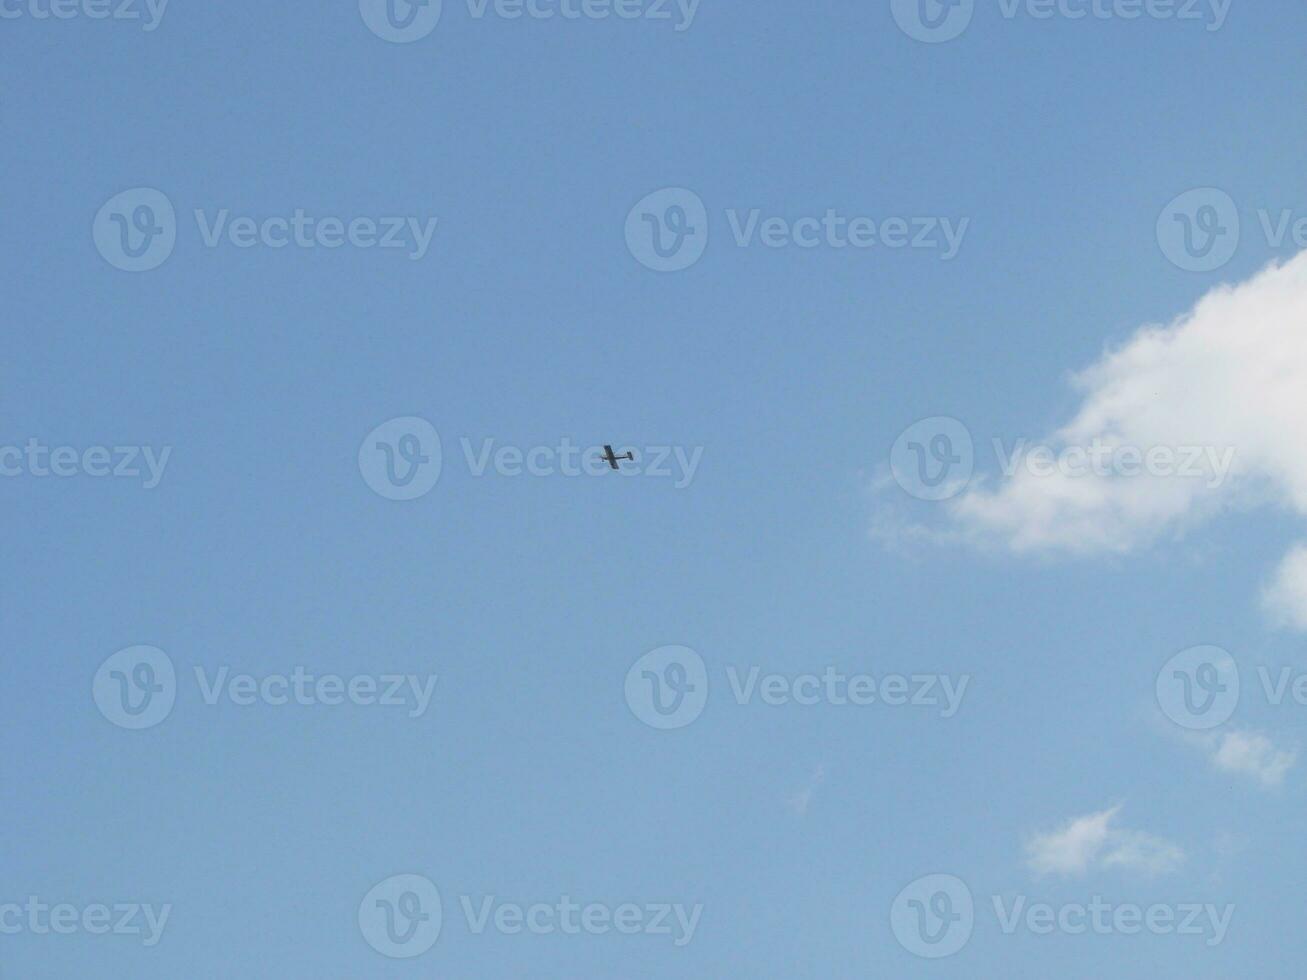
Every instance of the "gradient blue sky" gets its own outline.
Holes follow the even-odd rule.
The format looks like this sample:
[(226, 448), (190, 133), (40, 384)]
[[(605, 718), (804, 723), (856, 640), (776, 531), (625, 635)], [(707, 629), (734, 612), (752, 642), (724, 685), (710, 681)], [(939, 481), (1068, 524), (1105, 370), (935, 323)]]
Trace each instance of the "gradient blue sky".
[[(947, 547), (888, 547), (868, 533), (885, 499), (876, 479), (899, 432), (923, 416), (956, 416), (976, 435), (979, 469), (994, 471), (989, 440), (1047, 433), (1075, 410), (1066, 376), (1147, 322), (1170, 320), (1223, 280), (1241, 280), (1289, 252), (1249, 233), (1256, 207), (1306, 209), (1307, 7), (1236, 1), (1219, 32), (1177, 21), (1005, 18), (987, 2), (956, 41), (923, 45), (898, 30), (887, 1), (834, 5), (704, 0), (688, 31), (667, 22), (477, 18), (453, 1), (430, 37), (400, 46), (370, 34), (354, 4), (170, 3), (157, 31), (115, 20), (0, 20), (5, 187), (0, 252), (5, 338), (0, 444), (173, 446), (164, 480), (0, 478), (5, 534), (1, 902), (173, 904), (158, 947), (127, 937), (0, 935), (0, 977), (640, 977), (1294, 977), (1303, 956), (1302, 772), (1271, 791), (1214, 767), (1156, 717), (1153, 679), (1170, 655), (1199, 643), (1222, 645), (1241, 663), (1302, 664), (1302, 639), (1268, 624), (1256, 596), (1302, 522), (1279, 509), (1250, 510), (1125, 556), (1061, 558)], [(987, 896), (1236, 905), (1231, 932), (1217, 948), (1185, 936), (1003, 936)], [(700, 927), (684, 949), (658, 936), (472, 935), (458, 916), (458, 898), (703, 903)], [(319, 673), (438, 673), (437, 696), (422, 719), (379, 706), (205, 706), (191, 668), (284, 674), (300, 663)], [(735, 705), (724, 669), (951, 674), (973, 678), (956, 718), (905, 707)], [(192, 209), (253, 215), (438, 216), (430, 252), (203, 247)], [(726, 208), (780, 215), (950, 216), (971, 221), (956, 259), (915, 250), (733, 247)], [(471, 476), (459, 438), (521, 446), (615, 443), (704, 447), (695, 480)], [(1186, 856), (1178, 871), (1150, 877), (1119, 868), (1041, 877), (1026, 864), (1027, 840), (1119, 803), (1123, 825), (1173, 842)], [(975, 936), (956, 957), (929, 963), (903, 949), (890, 929), (889, 906), (903, 885), (933, 871), (960, 876), (978, 897)], [(1180, 192), (1212, 185), (1246, 207), (1242, 247), (1221, 271), (1189, 274), (1168, 263), (1153, 234), (1159, 212)], [(428, 876), (445, 896), (443, 935), (421, 959), (389, 960), (368, 947), (355, 918), (371, 886), (401, 872)], [(622, 234), (632, 204), (669, 185), (693, 189), (707, 204), (712, 232), (705, 256), (685, 272), (656, 274), (634, 261)], [(712, 692), (702, 718), (670, 733), (641, 725), (622, 697), (627, 669), (665, 643), (692, 646), (708, 663)], [(355, 460), (362, 438), (388, 418), (429, 418), (444, 442), (441, 482), (419, 501), (392, 502), (368, 490)], [(142, 185), (166, 193), (181, 219), (176, 252), (156, 270), (130, 275), (98, 255), (90, 225), (111, 196)], [(182, 682), (172, 716), (136, 733), (106, 722), (89, 693), (101, 662), (134, 643), (166, 650)], [(1290, 745), (1304, 732), (1304, 707), (1244, 701), (1239, 719)], [(815, 784), (805, 813), (788, 801)]]

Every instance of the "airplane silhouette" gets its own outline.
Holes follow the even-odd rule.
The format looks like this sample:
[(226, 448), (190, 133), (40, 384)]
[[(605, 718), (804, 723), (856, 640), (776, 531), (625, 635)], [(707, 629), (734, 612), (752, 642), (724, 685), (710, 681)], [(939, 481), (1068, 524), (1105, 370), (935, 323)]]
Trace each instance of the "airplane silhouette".
[(633, 452), (629, 452), (619, 455), (615, 455), (612, 445), (604, 445), (605, 452), (599, 457), (608, 462), (613, 470), (619, 470), (618, 460), (634, 460)]

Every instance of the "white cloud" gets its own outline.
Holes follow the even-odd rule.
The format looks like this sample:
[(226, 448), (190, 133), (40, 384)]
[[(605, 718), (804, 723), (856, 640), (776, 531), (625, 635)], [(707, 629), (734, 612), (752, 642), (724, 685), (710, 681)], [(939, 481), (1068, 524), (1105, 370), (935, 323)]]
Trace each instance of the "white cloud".
[(1296, 753), (1276, 747), (1270, 739), (1263, 735), (1251, 732), (1233, 731), (1221, 735), (1212, 756), (1212, 762), (1218, 769), (1252, 776), (1266, 787), (1279, 786), (1288, 770), (1293, 766), (1296, 760)]
[[(967, 492), (946, 505), (953, 530), (973, 542), (996, 541), (1016, 552), (1125, 553), (1164, 537), (1177, 535), (1227, 509), (1273, 503), (1307, 517), (1307, 252), (1281, 265), (1272, 265), (1241, 285), (1214, 288), (1188, 313), (1167, 326), (1146, 326), (1073, 379), (1083, 398), (1071, 421), (1042, 441), (1056, 451), (1099, 446), (1206, 450), (1193, 464), (1195, 475), (1122, 475), (1118, 472), (1033, 473), (1023, 464), (999, 482), (978, 479)], [(1265, 601), (1287, 624), (1307, 629), (1307, 545), (1285, 559)], [(1233, 450), (1229, 474), (1221, 480), (1219, 461)]]
[(1179, 743), (1201, 753), (1214, 768), (1222, 772), (1250, 777), (1263, 788), (1273, 789), (1281, 785), (1289, 771), (1296, 765), (1298, 753), (1296, 746), (1279, 745), (1271, 735), (1248, 729), (1221, 729), (1210, 732), (1176, 732), (1172, 724), (1161, 729)]
[(1104, 868), (1119, 867), (1151, 874), (1160, 874), (1175, 870), (1183, 863), (1184, 855), (1180, 848), (1165, 840), (1142, 832), (1117, 828), (1115, 823), (1121, 809), (1119, 805), (1106, 810), (1073, 819), (1058, 830), (1032, 837), (1026, 844), (1027, 862), (1039, 874), (1081, 875)]
[(1176, 845), (1159, 837), (1136, 831), (1121, 831), (1109, 835), (1109, 844), (1102, 856), (1103, 867), (1120, 867), (1153, 875), (1169, 873), (1179, 868), (1184, 862), (1184, 852)]
[(1307, 632), (1307, 545), (1299, 545), (1292, 550), (1280, 564), (1263, 596), (1264, 606), (1279, 623)]
[(1079, 874), (1087, 871), (1090, 863), (1101, 851), (1106, 841), (1110, 823), (1120, 808), (1115, 807), (1106, 811), (1074, 819), (1059, 831), (1034, 837), (1027, 845), (1028, 860), (1032, 868), (1041, 873)]

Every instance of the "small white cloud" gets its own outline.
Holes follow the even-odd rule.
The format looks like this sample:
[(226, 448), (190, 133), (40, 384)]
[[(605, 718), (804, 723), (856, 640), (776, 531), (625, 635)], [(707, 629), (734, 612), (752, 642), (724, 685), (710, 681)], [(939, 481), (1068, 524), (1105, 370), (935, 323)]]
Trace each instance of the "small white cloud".
[(1266, 736), (1252, 732), (1231, 731), (1219, 737), (1212, 760), (1217, 769), (1253, 776), (1265, 787), (1281, 786), (1285, 775), (1296, 761), (1296, 752), (1280, 749)]
[(1297, 763), (1297, 748), (1279, 745), (1269, 736), (1262, 732), (1246, 730), (1221, 730), (1206, 733), (1188, 732), (1179, 736), (1179, 741), (1202, 753), (1216, 770), (1251, 777), (1264, 788), (1271, 789), (1280, 786), (1289, 770)]
[(1106, 867), (1120, 867), (1153, 875), (1168, 873), (1178, 869), (1184, 862), (1184, 852), (1176, 845), (1159, 837), (1136, 831), (1122, 831), (1109, 835), (1108, 845), (1102, 856), (1102, 864)]
[(1141, 832), (1117, 828), (1114, 824), (1121, 809), (1119, 805), (1106, 810), (1073, 819), (1057, 831), (1034, 836), (1026, 845), (1027, 863), (1036, 872), (1042, 874), (1080, 875), (1103, 868), (1119, 867), (1151, 874), (1159, 874), (1173, 871), (1182, 864), (1185, 855), (1179, 847), (1163, 839)]
[(1109, 825), (1119, 811), (1119, 806), (1102, 812), (1074, 819), (1058, 831), (1034, 837), (1027, 845), (1028, 860), (1032, 868), (1040, 873), (1081, 874), (1088, 870), (1090, 863), (1102, 849), (1107, 837)]
[(1281, 624), (1307, 632), (1307, 545), (1298, 545), (1281, 562), (1263, 596), (1264, 605), (1273, 618)]

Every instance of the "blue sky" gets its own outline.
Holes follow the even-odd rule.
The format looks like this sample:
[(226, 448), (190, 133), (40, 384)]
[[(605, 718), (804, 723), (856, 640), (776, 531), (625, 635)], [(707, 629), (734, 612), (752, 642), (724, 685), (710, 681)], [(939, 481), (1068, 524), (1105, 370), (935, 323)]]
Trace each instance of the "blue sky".
[[(1297, 977), (1300, 967), (1304, 712), (1294, 695), (1307, 623), (1304, 439), (1303, 279), (1293, 229), (1307, 211), (1303, 8), (1277, 4), (1111, 6), (988, 3), (924, 9), (958, 36), (911, 37), (912, 5), (883, 1), (801, 11), (777, 2), (627, 3), (631, 17), (534, 17), (447, 0), (429, 33), (396, 43), (377, 36), (381, 7), (171, 3), (99, 19), (94, 0), (48, 18), (46, 0), (0, 2), (6, 175), (0, 258), (8, 354), (0, 387), (0, 483), (10, 560), (3, 595), (4, 850), (0, 857), (0, 975), (25, 978), (549, 976)], [(1175, 475), (1003, 475), (1003, 455), (1021, 439), (1061, 452), (1102, 437), (1115, 446), (1235, 449), (1234, 468), (1213, 486)], [(891, 449), (914, 422), (954, 418), (974, 444), (974, 472), (934, 503), (905, 492)], [(1003, 928), (1011, 909), (1046, 905), (1066, 923), (1094, 902), (1142, 910), (1233, 909), (1226, 930), (1200, 932)], [(96, 934), (97, 910), (169, 909), (162, 928)], [(562, 927), (565, 897), (607, 922), (632, 905), (632, 934)], [(1182, 682), (1229, 717), (1183, 723)], [(592, 460), (605, 442), (639, 454), (620, 477)], [(552, 907), (538, 932), (512, 930), (513, 908)], [(941, 917), (970, 899), (975, 922), (964, 938)], [(669, 243), (684, 268), (658, 272), (654, 229)], [(72, 910), (62, 935), (28, 902)], [(1186, 228), (1221, 245), (1177, 255)], [(664, 721), (677, 684), (688, 714)]]

